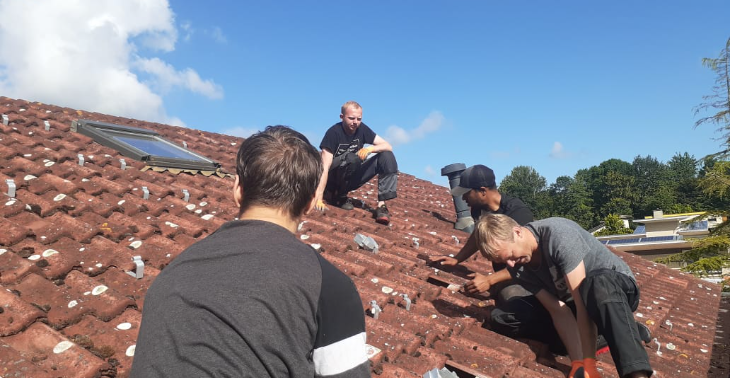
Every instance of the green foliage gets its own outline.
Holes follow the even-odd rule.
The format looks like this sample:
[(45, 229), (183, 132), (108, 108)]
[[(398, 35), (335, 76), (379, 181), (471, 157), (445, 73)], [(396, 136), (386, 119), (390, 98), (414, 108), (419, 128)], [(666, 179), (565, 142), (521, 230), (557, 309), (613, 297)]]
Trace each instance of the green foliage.
[(595, 234), (595, 236), (617, 235), (624, 234), (629, 234), (633, 232), (630, 228), (624, 227), (624, 224), (622, 220), (618, 215), (614, 214), (608, 214), (604, 220), (605, 228)]
[(682, 268), (682, 271), (689, 272), (696, 275), (701, 276), (705, 276), (712, 272), (717, 272), (721, 271), (723, 267), (727, 266), (730, 261), (730, 259), (727, 254), (723, 255), (720, 255), (704, 258), (697, 261)]
[(500, 191), (520, 199), (534, 212), (536, 217), (540, 218), (545, 216), (543, 208), (547, 207), (542, 193), (546, 191), (546, 179), (538, 173), (534, 168), (526, 166), (517, 166), (501, 182), (499, 188)]
[(712, 89), (712, 95), (702, 96), (705, 102), (694, 108), (695, 115), (709, 110), (716, 113), (700, 118), (695, 124), (695, 128), (703, 124), (712, 124), (717, 127), (717, 131), (722, 134), (720, 139), (725, 149), (709, 156), (716, 156), (723, 157), (727, 156), (730, 149), (730, 38), (728, 38), (725, 47), (721, 50), (720, 55), (716, 58), (702, 58), (702, 64), (713, 71), (716, 75), (715, 84)]

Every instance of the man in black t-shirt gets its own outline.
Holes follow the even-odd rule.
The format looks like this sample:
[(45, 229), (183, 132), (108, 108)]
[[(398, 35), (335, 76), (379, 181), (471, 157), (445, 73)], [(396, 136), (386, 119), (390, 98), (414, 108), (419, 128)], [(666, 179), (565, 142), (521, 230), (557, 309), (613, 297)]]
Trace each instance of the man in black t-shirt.
[[(376, 222), (388, 225), (390, 217), (385, 201), (396, 198), (398, 167), (390, 144), (370, 129), (366, 124), (362, 123), (362, 108), (356, 101), (349, 101), (341, 107), (340, 122), (330, 127), (325, 134), (320, 145), (322, 163), (325, 169), (316, 192), (316, 209), (325, 210), (324, 198), (328, 203), (346, 210), (352, 210), (354, 207), (347, 196), (348, 192), (359, 188), (377, 174), (378, 178), (378, 201), (375, 213)], [(377, 154), (368, 159), (368, 154)]]
[(238, 153), (233, 196), (239, 208), (238, 218), (222, 225), (217, 231), (186, 249), (157, 276), (146, 295), (131, 377), (239, 377), (360, 378), (371, 377), (370, 364), (366, 354), (364, 312), (361, 300), (352, 280), (295, 235), (301, 217), (314, 205), (314, 195), (322, 170), (319, 153), (302, 134), (283, 126), (274, 126), (251, 136), (242, 143)]
[[(496, 307), (491, 313), (490, 324), (492, 330), (501, 334), (515, 338), (522, 337), (537, 339), (551, 344), (560, 343), (556, 333), (545, 332), (545, 327), (552, 328), (547, 312), (532, 294), (513, 280), (505, 264), (493, 263), (494, 274), (488, 275), (473, 272), (470, 276), (471, 280), (464, 285), (464, 291), (474, 295), (489, 291), (490, 296), (495, 299)], [(476, 222), (484, 214), (504, 214), (515, 220), (518, 224), (523, 225), (533, 221), (533, 215), (530, 209), (519, 199), (501, 193), (497, 190), (494, 173), (490, 168), (483, 165), (475, 165), (463, 171), (460, 178), (460, 184), (451, 191), (453, 196), (461, 196), (470, 207), (472, 217)], [(473, 232), (456, 256), (438, 256), (431, 258), (431, 262), (447, 266), (454, 266), (468, 259), (478, 251)]]

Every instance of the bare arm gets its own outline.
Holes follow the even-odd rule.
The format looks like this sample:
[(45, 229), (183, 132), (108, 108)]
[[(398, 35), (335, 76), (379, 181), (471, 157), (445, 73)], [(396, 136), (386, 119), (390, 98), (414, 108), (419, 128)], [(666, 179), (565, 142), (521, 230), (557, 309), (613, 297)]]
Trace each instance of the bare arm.
[(475, 295), (487, 291), (494, 285), (500, 282), (510, 280), (512, 277), (510, 273), (507, 269), (503, 269), (491, 275), (485, 275), (477, 273), (473, 273), (468, 276), (473, 280), (468, 281), (464, 286), (464, 289), (467, 293)]
[(386, 151), (392, 151), (392, 146), (385, 140), (378, 135), (376, 135), (372, 146), (371, 153), (376, 153)]
[(430, 263), (441, 262), (441, 265), (453, 266), (458, 264), (464, 261), (473, 255), (477, 252), (477, 248), (474, 233), (472, 233), (469, 237), (467, 241), (455, 257), (451, 257), (447, 255), (439, 256), (430, 258)]
[(564, 303), (548, 292), (543, 289), (536, 294), (536, 297), (547, 310), (550, 314), (555, 328), (564, 344), (572, 361), (579, 361), (583, 359), (581, 352), (581, 340), (576, 322), (571, 310)]
[(322, 201), (328, 178), (328, 173), (332, 163), (333, 159), (333, 154), (326, 149), (321, 149), (321, 156), (323, 168), (323, 172), (318, 186), (316, 190), (315, 198), (315, 206), (317, 210), (323, 210), (325, 207)]
[(589, 317), (581, 296), (579, 290), (580, 285), (585, 278), (585, 266), (582, 260), (576, 268), (566, 274), (566, 280), (576, 307), (576, 315), (583, 353), (583, 358), (595, 358), (595, 348), (597, 336), (597, 332), (595, 324)]

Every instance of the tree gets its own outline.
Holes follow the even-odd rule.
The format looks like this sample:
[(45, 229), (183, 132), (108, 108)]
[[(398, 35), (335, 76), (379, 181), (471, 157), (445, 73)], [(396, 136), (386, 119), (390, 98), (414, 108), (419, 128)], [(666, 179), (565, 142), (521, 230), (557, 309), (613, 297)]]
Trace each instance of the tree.
[(721, 139), (724, 149), (712, 155), (723, 157), (727, 156), (730, 151), (730, 38), (728, 38), (724, 49), (722, 49), (718, 58), (702, 58), (702, 65), (709, 68), (717, 74), (711, 95), (702, 96), (705, 102), (694, 108), (695, 115), (709, 110), (717, 112), (712, 115), (703, 117), (696, 121), (695, 128), (703, 124), (713, 124), (717, 126), (717, 132), (721, 133), (720, 141)]
[(633, 232), (630, 228), (625, 227), (623, 221), (618, 215), (614, 214), (608, 214), (604, 220), (605, 228), (595, 234), (595, 236), (616, 235), (625, 234), (629, 234)]
[(545, 191), (546, 187), (546, 179), (537, 172), (534, 168), (527, 166), (516, 166), (501, 182), (499, 188), (500, 191), (520, 199), (531, 209), (537, 218), (541, 218), (548, 209), (547, 210), (541, 200), (541, 193)]

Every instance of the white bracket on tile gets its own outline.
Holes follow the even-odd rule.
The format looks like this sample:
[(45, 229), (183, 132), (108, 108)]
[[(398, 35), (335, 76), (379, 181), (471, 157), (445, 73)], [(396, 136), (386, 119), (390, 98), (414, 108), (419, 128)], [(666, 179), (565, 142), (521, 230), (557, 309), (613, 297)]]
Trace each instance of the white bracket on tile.
[(406, 293), (401, 294), (401, 295), (406, 303), (405, 307), (407, 311), (410, 311), (411, 304), (411, 300)]
[(78, 163), (81, 166), (85, 165), (84, 164), (84, 160), (85, 162), (84, 155), (82, 154), (78, 154), (78, 160), (79, 158)]
[(370, 309), (374, 319), (378, 319), (380, 311), (381, 313), (382, 311), (382, 310), (378, 305), (376, 300), (372, 300), (371, 303), (371, 307)]
[(13, 179), (6, 179), (6, 183), (8, 187), (8, 190), (7, 195), (12, 198), (14, 198), (16, 194), (16, 185)]
[(148, 198), (149, 200), (149, 193), (150, 195), (149, 189), (145, 186), (142, 187), (143, 193), (143, 199), (147, 200)]
[(50, 129), (50, 122), (48, 121), (44, 121), (44, 126), (46, 131), (49, 131)]
[(190, 196), (189, 191), (186, 189), (182, 189), (182, 190), (184, 197), (185, 198), (183, 198), (185, 202), (189, 202)]
[(9, 119), (7, 115), (3, 114), (2, 117), (2, 121), (3, 125), (6, 125), (7, 126), (9, 122)]
[(188, 148), (187, 143), (186, 141), (183, 141), (183, 145), (186, 150)]
[(129, 275), (138, 279), (139, 279), (143, 278), (144, 274), (144, 264), (142, 260), (141, 256), (133, 256), (132, 259), (136, 266), (136, 268), (134, 272), (131, 271), (125, 272)]
[(125, 170), (126, 168), (126, 163), (125, 159), (119, 159), (121, 166), (121, 170)]
[(660, 351), (661, 347), (661, 343), (659, 342), (657, 338), (652, 339), (657, 346), (657, 349), (656, 354), (660, 356), (662, 355), (662, 352)]

